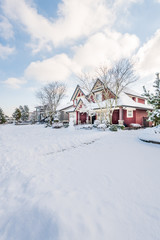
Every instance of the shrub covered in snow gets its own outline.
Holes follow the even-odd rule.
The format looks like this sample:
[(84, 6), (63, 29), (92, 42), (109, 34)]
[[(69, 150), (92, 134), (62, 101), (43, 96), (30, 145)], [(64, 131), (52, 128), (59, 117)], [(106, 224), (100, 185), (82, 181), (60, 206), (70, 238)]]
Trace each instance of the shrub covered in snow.
[(92, 124), (80, 124), (82, 125), (78, 125), (74, 128), (77, 130), (84, 129), (90, 130), (94, 127), (93, 126)]
[(130, 126), (131, 127), (135, 129), (138, 129), (142, 127), (140, 124), (135, 123), (131, 123)]
[(91, 124), (86, 124), (82, 125), (83, 127), (81, 128), (86, 129), (92, 129), (93, 127), (93, 125)]
[(110, 124), (107, 120), (104, 120), (103, 119), (102, 124), (105, 124), (108, 128)]
[(123, 125), (117, 125), (117, 128), (123, 130), (125, 129), (125, 126)]
[(69, 122), (67, 121), (63, 121), (63, 125), (66, 129), (69, 125)]
[(106, 124), (102, 124), (104, 123), (100, 124), (97, 126), (97, 129), (102, 130), (104, 130), (104, 132), (107, 127)]
[(110, 131), (117, 131), (118, 129), (117, 125), (110, 125), (109, 128)]
[(54, 122), (52, 125), (53, 128), (59, 128), (63, 127), (63, 123), (59, 122), (58, 118), (56, 118), (55, 117)]
[(52, 125), (53, 128), (59, 128), (63, 127), (63, 124), (59, 122), (54, 122)]
[(100, 120), (95, 120), (93, 126), (93, 127), (97, 127), (100, 123), (101, 124)]

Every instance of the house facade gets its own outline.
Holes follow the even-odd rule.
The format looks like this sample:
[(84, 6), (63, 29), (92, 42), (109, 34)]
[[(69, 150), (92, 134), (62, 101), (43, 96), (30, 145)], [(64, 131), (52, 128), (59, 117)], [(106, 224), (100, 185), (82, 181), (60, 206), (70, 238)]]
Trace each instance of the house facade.
[(69, 113), (69, 118), (73, 119), (75, 124), (79, 124), (92, 123), (92, 125), (96, 119), (102, 121), (108, 119), (108, 107), (111, 103), (112, 107), (110, 109), (112, 112), (112, 124), (118, 124), (128, 126), (132, 123), (139, 124), (143, 126), (148, 126), (152, 124), (147, 121), (147, 110), (152, 110), (152, 107), (147, 104), (146, 100), (143, 96), (128, 88), (125, 88), (117, 98), (114, 93), (109, 89), (105, 89), (103, 84), (98, 78), (92, 89), (90, 93), (85, 93), (78, 84), (71, 98), (72, 105), (72, 109), (65, 110)]

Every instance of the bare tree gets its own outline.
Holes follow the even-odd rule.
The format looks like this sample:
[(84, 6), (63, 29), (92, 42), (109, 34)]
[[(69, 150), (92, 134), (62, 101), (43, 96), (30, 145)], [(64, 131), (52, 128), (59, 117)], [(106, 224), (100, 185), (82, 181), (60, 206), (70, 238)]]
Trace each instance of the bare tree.
[(51, 83), (50, 83), (44, 86), (41, 90), (36, 93), (36, 97), (40, 100), (43, 107), (46, 106), (47, 114), (47, 115), (50, 119), (50, 124), (52, 124), (53, 118), (56, 112), (57, 108), (59, 105), (62, 99), (64, 98), (66, 90), (66, 87), (64, 83), (61, 83), (56, 81)]
[(93, 101), (97, 103), (102, 112), (103, 107), (104, 109), (104, 104), (98, 100), (97, 101), (96, 94), (92, 91), (92, 87), (98, 79), (102, 82), (102, 93), (104, 97), (105, 101), (106, 119), (109, 119), (110, 123), (112, 123), (112, 118), (113, 112), (117, 105), (117, 100), (121, 92), (130, 84), (136, 81), (137, 77), (134, 68), (134, 63), (132, 62), (128, 59), (121, 59), (121, 60), (117, 62), (110, 68), (106, 66), (101, 66), (96, 69), (94, 77), (90, 78), (89, 74), (87, 73), (82, 74), (78, 77), (80, 82), (85, 90), (89, 91), (91, 96), (92, 96)]
[[(120, 94), (128, 85), (136, 81), (137, 81), (138, 78), (135, 71), (134, 67), (134, 63), (128, 59), (123, 58), (114, 64), (113, 67), (109, 68), (109, 70), (106, 66), (102, 66), (96, 71), (97, 73), (97, 77), (102, 81), (104, 88), (103, 94), (105, 95), (106, 103), (106, 109), (109, 115), (110, 123), (112, 123), (112, 117), (114, 109), (117, 107), (117, 101)], [(114, 95), (114, 97), (110, 97), (110, 92), (111, 90)]]

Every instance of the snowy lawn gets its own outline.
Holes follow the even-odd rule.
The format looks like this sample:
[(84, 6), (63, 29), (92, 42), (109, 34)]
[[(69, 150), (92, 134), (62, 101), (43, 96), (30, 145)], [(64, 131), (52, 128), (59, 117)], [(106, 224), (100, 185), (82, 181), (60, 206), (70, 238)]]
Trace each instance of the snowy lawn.
[(139, 138), (140, 139), (147, 142), (151, 142), (155, 143), (160, 144), (160, 125), (158, 125), (158, 126), (150, 128), (145, 129), (145, 130), (140, 133)]
[(40, 125), (30, 126), (21, 126), (7, 125), (5, 126), (0, 126), (0, 239), (3, 240), (143, 240), (160, 239), (160, 145), (156, 145), (140, 141), (138, 137), (144, 130), (123, 131), (113, 132), (107, 131), (87, 130), (51, 129)]

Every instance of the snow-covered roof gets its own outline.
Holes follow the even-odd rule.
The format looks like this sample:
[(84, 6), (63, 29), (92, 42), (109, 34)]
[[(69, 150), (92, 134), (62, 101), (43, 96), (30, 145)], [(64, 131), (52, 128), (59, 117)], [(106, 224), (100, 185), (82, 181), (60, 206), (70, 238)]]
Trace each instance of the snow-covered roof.
[(57, 109), (57, 111), (59, 111), (71, 108), (72, 106), (73, 108), (73, 102), (69, 101), (71, 102), (68, 102), (67, 104), (59, 106)]
[[(125, 107), (137, 108), (142, 109), (146, 109), (151, 110), (154, 108), (151, 105), (139, 103), (134, 101), (133, 99), (123, 92), (122, 92), (117, 100), (117, 106), (120, 107), (120, 106)], [(82, 98), (84, 99), (81, 99), (85, 106), (85, 108), (86, 110), (104, 108), (108, 105), (109, 105), (109, 102), (111, 99), (96, 103), (90, 102), (89, 103), (86, 99)], [(112, 101), (113, 108), (115, 104), (115, 100), (113, 99), (112, 99), (113, 103)]]
[(67, 110), (64, 111), (66, 112), (74, 112), (75, 108), (73, 105), (72, 107), (67, 109)]
[(148, 109), (152, 110), (153, 108), (151, 105), (139, 103), (134, 101), (133, 99), (129, 97), (126, 93), (122, 92), (121, 94), (120, 92), (120, 95), (118, 99), (117, 106), (133, 107), (134, 108)]
[(85, 94), (85, 96), (89, 95), (89, 92), (85, 89), (81, 87), (80, 86), (81, 91)]
[(145, 97), (141, 96), (143, 95), (127, 87), (124, 87), (126, 88), (122, 91), (125, 93), (133, 96), (144, 98)]

